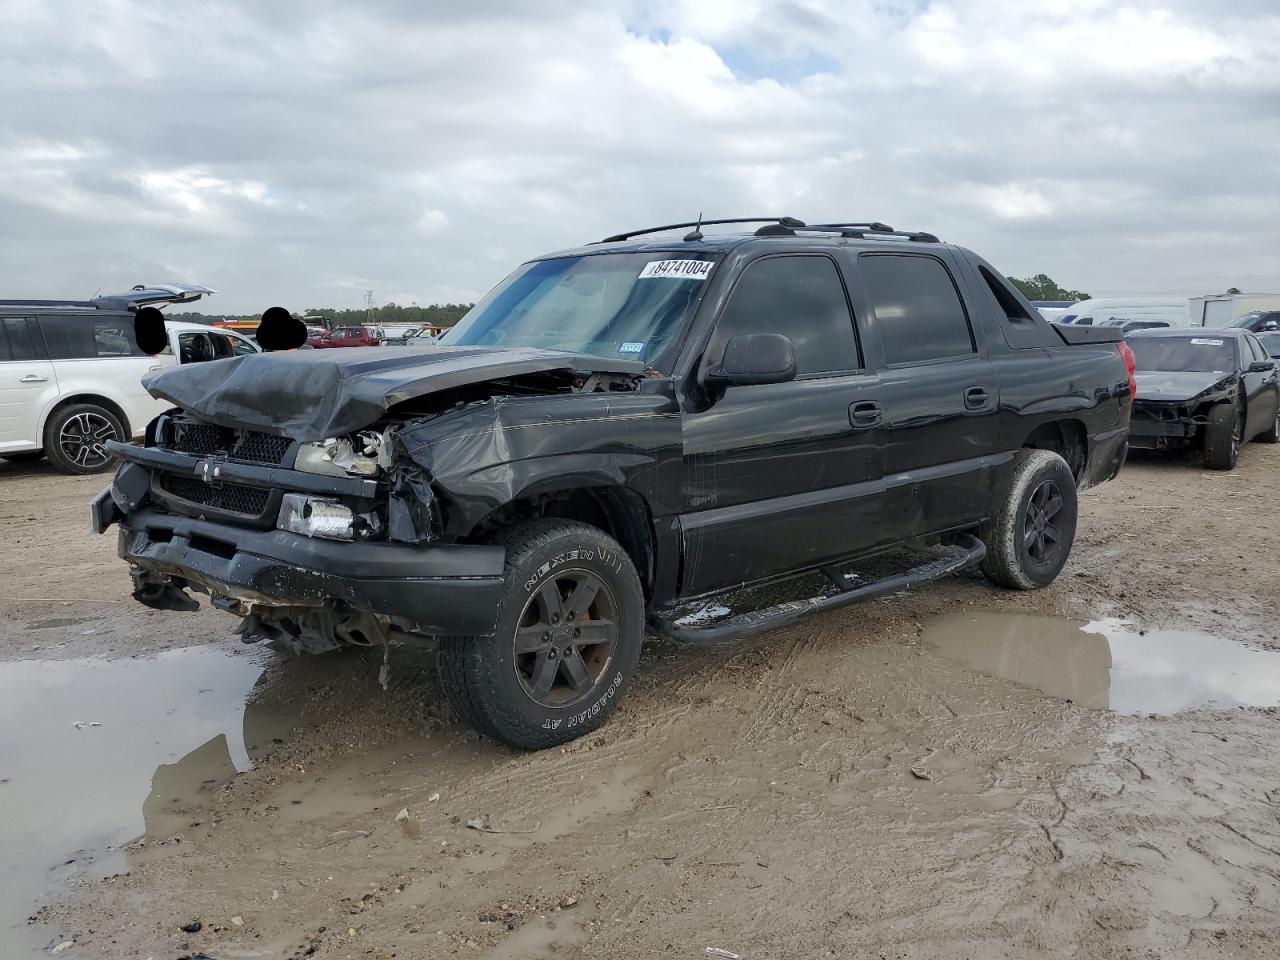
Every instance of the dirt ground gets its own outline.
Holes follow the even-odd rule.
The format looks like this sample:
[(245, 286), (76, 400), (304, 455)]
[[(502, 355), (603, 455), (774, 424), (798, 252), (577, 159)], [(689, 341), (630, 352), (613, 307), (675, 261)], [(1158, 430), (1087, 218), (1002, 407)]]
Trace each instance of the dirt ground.
[[(1251, 444), (1233, 473), (1210, 473), (1191, 460), (1131, 460), (1117, 481), (1084, 493), (1076, 552), (1058, 584), (1033, 594), (996, 590), (974, 574), (817, 618), (760, 639), (705, 650), (651, 643), (627, 698), (601, 731), (562, 749), (523, 755), (480, 739), (456, 722), (437, 693), (430, 651), (394, 650), (389, 691), (375, 682), (381, 654), (357, 651), (301, 660), (272, 658), (245, 707), (246, 741), (272, 725), (279, 733), (249, 771), (203, 781), (123, 851), (128, 871), (103, 880), (90, 869), (57, 883), (34, 883), (27, 934), (37, 956), (162, 959), (201, 952), (215, 958), (706, 957), (708, 947), (757, 958), (1277, 957), (1280, 944), (1280, 712), (1264, 707), (1132, 716), (1087, 708), (935, 656), (921, 636), (935, 618), (965, 610), (1124, 618), (1143, 630), (1190, 629), (1280, 652), (1280, 518), (1273, 506), (1280, 448)], [(139, 657), (190, 646), (238, 648), (225, 613), (153, 613), (128, 600), (129, 580), (113, 539), (88, 534), (85, 504), (104, 482), (0, 463), (0, 520), (6, 533), (0, 606), (1, 661)]]

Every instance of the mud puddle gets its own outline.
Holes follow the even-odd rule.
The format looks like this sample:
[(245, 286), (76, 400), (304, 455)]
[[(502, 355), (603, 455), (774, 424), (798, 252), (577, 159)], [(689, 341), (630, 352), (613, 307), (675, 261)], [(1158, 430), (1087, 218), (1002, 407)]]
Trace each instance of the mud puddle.
[(1087, 707), (1136, 714), (1168, 714), (1196, 708), (1226, 709), (1238, 706), (1271, 706), (1280, 703), (1280, 654), (1254, 649), (1233, 641), (1197, 631), (1165, 630), (1145, 631), (1117, 618), (1084, 622), (1055, 617), (984, 612), (950, 615), (928, 624), (923, 639), (932, 650), (943, 657)]
[(0, 895), (0, 942), (30, 939), (25, 922), (37, 900), (67, 881), (103, 877), (127, 870), (134, 855), (157, 852), (124, 847), (141, 836), (167, 837), (199, 820), (203, 797), (242, 771), (284, 734), (289, 724), (286, 718), (245, 705), (265, 665), (261, 655), (208, 647), (173, 650), (148, 658), (112, 660), (18, 661), (0, 663)]

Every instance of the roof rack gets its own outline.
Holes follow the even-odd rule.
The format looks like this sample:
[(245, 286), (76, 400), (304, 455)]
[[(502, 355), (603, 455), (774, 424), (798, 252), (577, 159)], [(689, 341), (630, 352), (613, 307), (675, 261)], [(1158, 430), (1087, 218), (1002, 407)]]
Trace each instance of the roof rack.
[(783, 216), (779, 217), (737, 218), (691, 221), (647, 228), (617, 234), (604, 238), (600, 243), (620, 242), (638, 236), (671, 230), (692, 227), (696, 229), (702, 226), (747, 223), (767, 223), (794, 229), (805, 228), (804, 222), (795, 218)]
[(753, 232), (757, 237), (780, 236), (794, 236), (798, 231), (839, 234), (842, 238), (904, 240), (915, 242), (936, 243), (940, 242), (936, 235), (921, 231), (902, 231), (879, 221), (808, 224), (795, 217), (774, 217), (714, 219), (671, 224), (620, 233), (604, 238), (600, 243), (620, 242), (638, 236), (692, 227), (693, 231), (685, 236), (685, 241), (702, 240), (700, 228), (707, 225), (741, 224), (758, 223), (763, 224)]

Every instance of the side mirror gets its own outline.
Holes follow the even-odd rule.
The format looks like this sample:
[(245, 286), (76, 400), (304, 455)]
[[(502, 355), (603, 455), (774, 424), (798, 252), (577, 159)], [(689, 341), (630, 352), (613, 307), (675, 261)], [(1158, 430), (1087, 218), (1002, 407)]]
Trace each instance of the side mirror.
[(780, 383), (794, 380), (797, 372), (793, 345), (789, 338), (781, 334), (765, 333), (737, 335), (728, 341), (720, 361), (707, 369), (705, 379), (707, 386), (723, 387)]
[(1263, 372), (1263, 373), (1270, 372), (1275, 368), (1275, 360), (1254, 360), (1248, 367), (1246, 372), (1254, 373)]

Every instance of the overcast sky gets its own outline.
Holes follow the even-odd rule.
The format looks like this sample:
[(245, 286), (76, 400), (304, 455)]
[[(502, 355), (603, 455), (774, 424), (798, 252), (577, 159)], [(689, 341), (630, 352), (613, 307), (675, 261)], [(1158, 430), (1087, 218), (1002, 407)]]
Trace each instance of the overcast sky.
[(358, 306), (369, 288), (378, 302), (472, 301), (524, 258), (629, 228), (692, 218), (784, 214), (807, 219), (881, 220), (972, 247), (1015, 277), (1044, 271), (1065, 285), (1103, 295), (1280, 290), (1280, 4), (1275, 0), (1104, 2), (1053, 0), (697, 0), (693, 2), (391, 2), (331, 3), (0, 0), (0, 296), (80, 296), (165, 279), (199, 281), (222, 291), (205, 309), (246, 313), (267, 307)]

